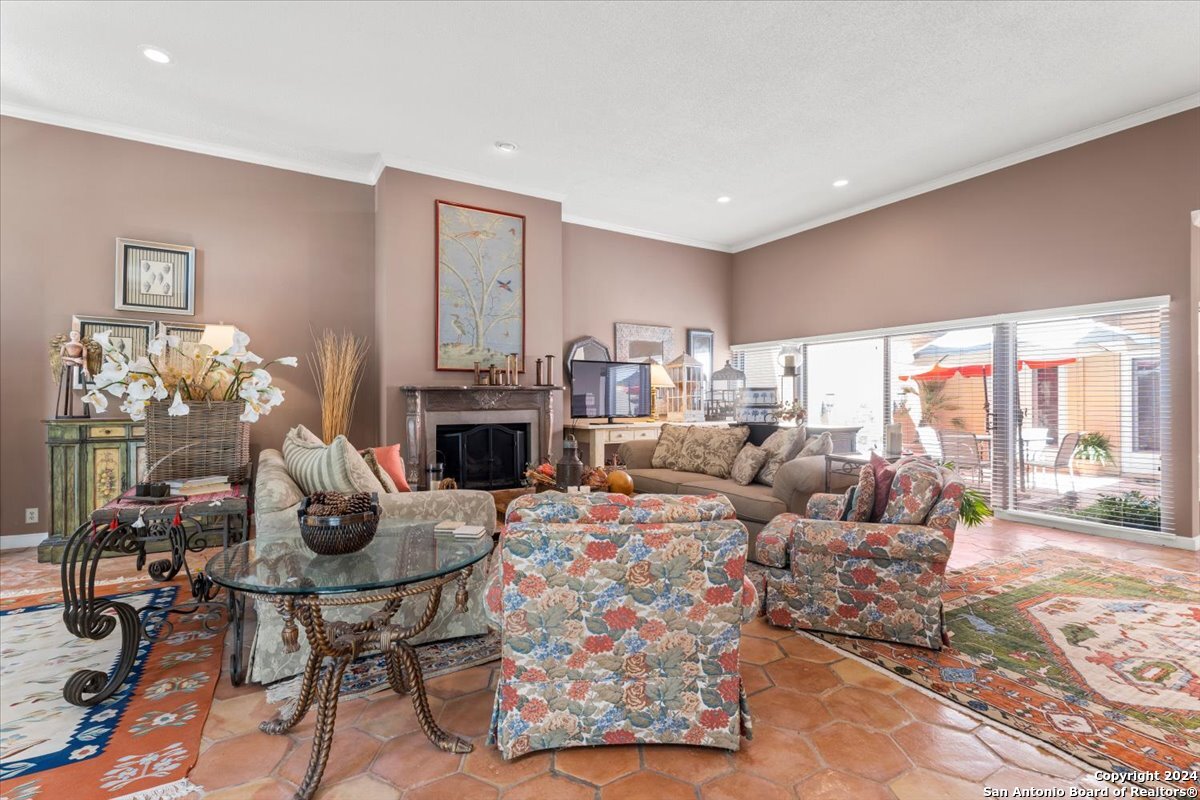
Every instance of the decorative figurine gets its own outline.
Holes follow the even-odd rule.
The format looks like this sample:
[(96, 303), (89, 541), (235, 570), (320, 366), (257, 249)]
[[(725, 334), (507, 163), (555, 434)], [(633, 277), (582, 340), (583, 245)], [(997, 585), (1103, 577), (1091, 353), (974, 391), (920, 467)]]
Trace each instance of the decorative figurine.
[(95, 363), (100, 358), (100, 346), (89, 339), (82, 338), (79, 331), (73, 330), (66, 334), (61, 334), (52, 338), (49, 344), (49, 356), (52, 380), (57, 380), (59, 387), (56, 399), (56, 407), (55, 414), (57, 418), (90, 418), (90, 407), (85, 402), (82, 416), (74, 413), (74, 385), (78, 377), (80, 383), (86, 387), (92, 377), (90, 363)]

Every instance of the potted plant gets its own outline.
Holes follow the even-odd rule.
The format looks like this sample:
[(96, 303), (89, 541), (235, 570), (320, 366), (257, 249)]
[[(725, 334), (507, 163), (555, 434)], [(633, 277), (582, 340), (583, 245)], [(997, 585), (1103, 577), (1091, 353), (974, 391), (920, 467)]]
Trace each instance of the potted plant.
[(806, 419), (807, 413), (804, 405), (798, 400), (794, 400), (789, 403), (782, 404), (775, 409), (772, 413), (773, 418), (778, 422), (798, 424)]
[[(276, 364), (296, 367), (297, 357), (285, 357), (263, 364), (263, 359), (247, 349), (249, 336), (235, 328), (231, 345), (220, 353), (207, 344), (181, 342), (179, 337), (160, 332), (148, 344), (147, 355), (132, 360), (110, 341), (111, 330), (92, 335), (102, 349), (103, 363), (92, 388), (83, 399), (100, 413), (107, 410), (110, 396), (121, 400), (120, 410), (135, 421), (146, 420), (147, 459), (171, 479), (223, 475), (233, 481), (244, 480), (249, 461), (248, 423), (253, 423), (284, 401), (284, 391), (274, 384), (267, 367)], [(148, 474), (147, 479), (153, 481), (157, 475)]]
[(1072, 456), (1082, 461), (1094, 463), (1101, 465), (1113, 463), (1111, 444), (1109, 437), (1099, 432), (1088, 432), (1081, 435)]

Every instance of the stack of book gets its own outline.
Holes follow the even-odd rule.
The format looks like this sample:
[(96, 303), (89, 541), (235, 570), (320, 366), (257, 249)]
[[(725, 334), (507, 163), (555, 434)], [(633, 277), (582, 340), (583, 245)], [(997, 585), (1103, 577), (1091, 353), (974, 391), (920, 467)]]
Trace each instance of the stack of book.
[(172, 495), (192, 496), (224, 492), (231, 488), (228, 476), (213, 475), (182, 480), (167, 481)]
[(435, 527), (435, 536), (458, 539), (479, 539), (487, 535), (487, 530), (483, 526), (475, 525), (469, 525), (462, 521), (456, 520), (449, 520), (438, 523)]

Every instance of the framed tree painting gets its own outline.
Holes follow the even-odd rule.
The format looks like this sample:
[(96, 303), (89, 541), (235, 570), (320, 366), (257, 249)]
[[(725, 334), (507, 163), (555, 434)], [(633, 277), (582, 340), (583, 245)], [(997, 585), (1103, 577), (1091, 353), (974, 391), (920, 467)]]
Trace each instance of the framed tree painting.
[(435, 357), (437, 371), (473, 371), (475, 367), (504, 366), (507, 355), (516, 355), (523, 372), (525, 345), (525, 216), (437, 200), (435, 204), (437, 237)]

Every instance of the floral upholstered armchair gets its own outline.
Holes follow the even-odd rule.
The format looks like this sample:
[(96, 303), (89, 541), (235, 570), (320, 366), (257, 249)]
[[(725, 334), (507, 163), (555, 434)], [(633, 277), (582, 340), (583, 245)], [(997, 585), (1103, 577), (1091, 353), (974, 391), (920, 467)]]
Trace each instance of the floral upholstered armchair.
[(808, 519), (790, 513), (778, 516), (758, 535), (757, 550), (759, 560), (767, 564), (765, 611), (768, 621), (777, 626), (832, 632), (940, 649), (944, 642), (942, 597), (945, 570), (953, 543), (963, 485), (951, 471), (921, 458), (899, 463), (885, 509), (878, 522), (868, 522), (874, 502), (862, 492), (875, 490), (866, 465), (858, 487), (845, 495), (815, 495), (808, 505)]
[(507, 759), (535, 750), (586, 745), (641, 743), (681, 743), (738, 750), (741, 736), (749, 736), (750, 721), (739, 666), (740, 627), (757, 606), (754, 590), (744, 578), (748, 533), (726, 498), (658, 495), (573, 495), (550, 492), (518, 498), (511, 506), (487, 587), (487, 611), (502, 632), (502, 672), (496, 696), (489, 738)]

